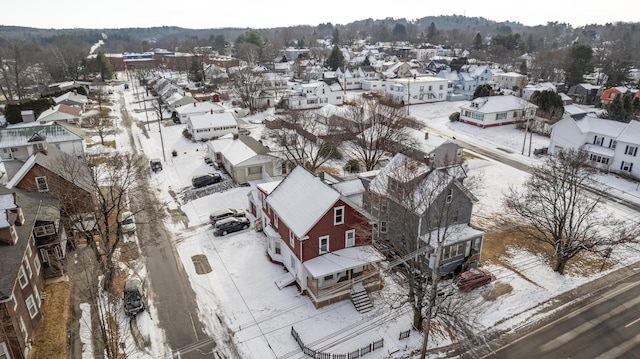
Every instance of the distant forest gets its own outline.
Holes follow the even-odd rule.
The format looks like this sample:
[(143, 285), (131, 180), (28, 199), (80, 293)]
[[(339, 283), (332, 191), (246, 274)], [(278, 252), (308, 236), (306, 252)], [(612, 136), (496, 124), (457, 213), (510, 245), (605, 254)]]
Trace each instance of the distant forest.
[[(363, 50), (365, 46), (383, 42), (390, 43), (392, 47), (440, 45), (469, 52), (468, 58), (501, 65), (506, 69), (528, 74), (532, 79), (556, 82), (564, 82), (564, 74), (557, 69), (567, 68), (567, 62), (586, 53), (590, 57), (575, 71), (579, 76), (595, 71), (607, 73), (607, 85), (628, 84), (629, 69), (640, 68), (640, 23), (612, 23), (574, 28), (570, 24), (554, 22), (532, 27), (515, 22), (496, 22), (480, 17), (455, 16), (429, 16), (414, 20), (388, 18), (375, 20), (370, 18), (346, 24), (322, 23), (316, 26), (296, 26), (264, 29), (232, 28), (190, 29), (168, 26), (148, 28), (93, 29), (43, 29), (9, 26), (0, 26), (0, 57), (4, 65), (0, 70), (0, 89), (9, 91), (2, 97), (19, 99), (26, 95), (27, 87), (37, 87), (49, 82), (85, 78), (95, 65), (88, 62), (87, 57), (94, 50), (104, 53), (140, 53), (158, 49), (197, 54), (203, 49), (237, 57), (252, 64), (281, 61), (284, 47), (310, 48), (310, 56), (324, 63), (330, 58), (331, 49), (320, 45), (318, 39), (337, 46), (350, 46), (355, 50)], [(525, 52), (533, 55), (533, 62), (525, 64), (521, 57)], [(571, 50), (577, 44), (583, 47), (578, 52)]]

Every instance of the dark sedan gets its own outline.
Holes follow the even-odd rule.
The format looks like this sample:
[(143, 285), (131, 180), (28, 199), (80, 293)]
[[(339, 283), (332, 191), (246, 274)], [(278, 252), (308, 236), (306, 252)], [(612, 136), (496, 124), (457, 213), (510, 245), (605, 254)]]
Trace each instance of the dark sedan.
[(245, 229), (248, 229), (250, 225), (250, 221), (245, 217), (229, 217), (224, 219), (217, 221), (214, 227), (214, 234), (217, 235), (222, 236)]
[(220, 174), (216, 173), (212, 173), (214, 174), (207, 174), (196, 176), (192, 178), (192, 185), (196, 188), (200, 188), (209, 185), (221, 182), (222, 178)]

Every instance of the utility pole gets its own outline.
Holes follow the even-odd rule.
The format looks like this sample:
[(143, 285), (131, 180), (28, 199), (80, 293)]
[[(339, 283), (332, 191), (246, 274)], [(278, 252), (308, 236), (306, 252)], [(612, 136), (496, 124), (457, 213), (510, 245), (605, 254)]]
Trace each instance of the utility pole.
[[(525, 148), (526, 144), (527, 134), (529, 127), (529, 119), (527, 118), (526, 126), (525, 129), (523, 145), (521, 154), (524, 155)], [(526, 107), (524, 111), (523, 109), (523, 116), (527, 117), (526, 116)]]

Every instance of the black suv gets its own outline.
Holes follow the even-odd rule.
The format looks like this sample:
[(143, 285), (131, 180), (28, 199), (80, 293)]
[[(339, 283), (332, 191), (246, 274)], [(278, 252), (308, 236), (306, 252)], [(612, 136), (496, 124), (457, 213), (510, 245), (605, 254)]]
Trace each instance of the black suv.
[(192, 185), (196, 188), (198, 188), (217, 183), (221, 182), (222, 178), (220, 174), (214, 173), (212, 174), (207, 174), (196, 176), (192, 178)]
[(209, 217), (210, 221), (211, 224), (215, 226), (216, 222), (225, 218), (232, 217), (245, 217), (246, 215), (245, 211), (242, 209), (236, 209), (226, 208), (224, 209), (218, 210), (211, 213)]
[(217, 222), (214, 227), (214, 234), (223, 236), (229, 233), (236, 232), (245, 229), (249, 228), (251, 222), (245, 217), (229, 217), (218, 221)]

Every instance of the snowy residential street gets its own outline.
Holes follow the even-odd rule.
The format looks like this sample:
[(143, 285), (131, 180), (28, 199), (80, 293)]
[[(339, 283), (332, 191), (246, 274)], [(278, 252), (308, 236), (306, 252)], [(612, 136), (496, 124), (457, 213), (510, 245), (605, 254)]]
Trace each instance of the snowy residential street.
[[(114, 112), (119, 113), (121, 103), (133, 122), (129, 127), (121, 123), (117, 139), (118, 151), (139, 151), (149, 158), (162, 158), (163, 170), (150, 173), (148, 193), (167, 205), (168, 215), (163, 228), (147, 228), (147, 235), (156, 237), (162, 244), (143, 250), (146, 257), (146, 272), (154, 292), (151, 296), (150, 319), (144, 319), (144, 332), (157, 331), (153, 354), (137, 356), (143, 358), (176, 355), (182, 351), (181, 358), (191, 358), (189, 351), (213, 358), (306, 358), (292, 334), (292, 327), (307, 346), (333, 354), (345, 354), (379, 340), (384, 340), (384, 346), (367, 354), (365, 358), (410, 358), (421, 349), (422, 335), (411, 328), (412, 313), (409, 307), (394, 308), (393, 296), (401, 290), (392, 269), (384, 273), (384, 289), (372, 294), (374, 310), (361, 315), (348, 299), (316, 310), (311, 301), (293, 285), (279, 289), (274, 282), (285, 273), (284, 266), (272, 263), (266, 253), (266, 236), (253, 228), (254, 218), (249, 215), (253, 227), (225, 236), (215, 236), (208, 215), (215, 210), (226, 208), (248, 209), (248, 194), (259, 182), (252, 182), (250, 187), (237, 186), (217, 192), (192, 197), (191, 177), (218, 171), (204, 161), (205, 143), (190, 141), (181, 134), (185, 126), (167, 121), (159, 126), (155, 113), (140, 111), (133, 91), (114, 88)], [(479, 331), (507, 332), (546, 317), (555, 297), (637, 261), (632, 251), (613, 251), (614, 266), (598, 273), (557, 275), (540, 257), (531, 256), (527, 251), (510, 251), (501, 263), (483, 262), (496, 278), (490, 285), (464, 294), (473, 325)], [(483, 129), (462, 123), (449, 121), (448, 117), (466, 101), (411, 105), (410, 114), (425, 125), (424, 131), (470, 144), (527, 167), (541, 163), (540, 158), (523, 150), (524, 133), (512, 125)], [(472, 190), (479, 201), (474, 205), (473, 224), (489, 232), (497, 225), (494, 220), (503, 210), (502, 200), (505, 189), (522, 185), (528, 173), (476, 153), (470, 153), (467, 159), (468, 174), (483, 179), (482, 184)], [(602, 175), (601, 179), (616, 195), (640, 204), (640, 192), (635, 184), (611, 175)], [(261, 120), (268, 114), (259, 113), (243, 120), (254, 138), (268, 142)], [(637, 219), (637, 213), (623, 205), (607, 202), (607, 209), (621, 218)], [(429, 344), (430, 348), (445, 347), (453, 342), (442, 330)], [(532, 149), (548, 147), (549, 138), (533, 134), (531, 144)], [(175, 257), (177, 270), (187, 275), (172, 277), (160, 268), (171, 264)], [(171, 344), (171, 330), (185, 334), (178, 347)], [(181, 295), (171, 296), (171, 292), (192, 292), (193, 309)], [(400, 333), (411, 330), (409, 338), (399, 339)], [(198, 342), (205, 345), (197, 350), (193, 348)], [(165, 286), (165, 291), (158, 290), (156, 286)], [(503, 292), (506, 285), (512, 289)]]

